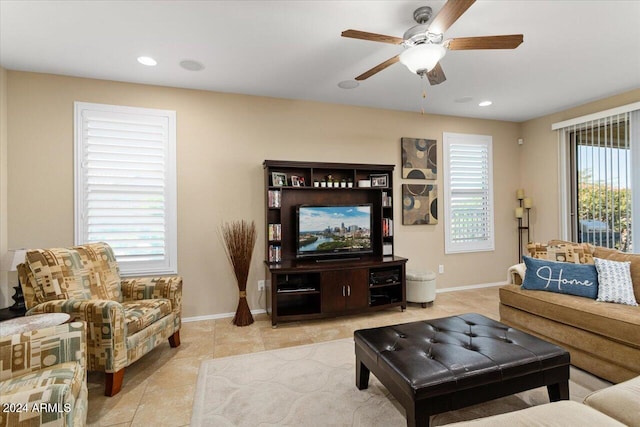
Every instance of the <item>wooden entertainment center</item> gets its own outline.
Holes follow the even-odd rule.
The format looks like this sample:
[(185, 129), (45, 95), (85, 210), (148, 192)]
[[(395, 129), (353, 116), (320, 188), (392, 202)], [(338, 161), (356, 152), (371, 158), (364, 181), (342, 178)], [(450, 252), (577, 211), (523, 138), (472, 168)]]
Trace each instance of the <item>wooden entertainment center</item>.
[[(406, 308), (405, 259), (394, 255), (393, 234), (393, 165), (283, 161), (265, 160), (263, 164), (265, 188), (265, 242), (267, 289), (267, 310), (271, 315), (273, 327), (279, 322), (311, 319), (397, 307)], [(367, 206), (370, 212), (369, 244), (366, 253), (326, 253), (301, 257), (298, 248), (298, 209), (302, 206), (354, 206)], [(347, 232), (356, 228), (342, 224), (342, 231)]]

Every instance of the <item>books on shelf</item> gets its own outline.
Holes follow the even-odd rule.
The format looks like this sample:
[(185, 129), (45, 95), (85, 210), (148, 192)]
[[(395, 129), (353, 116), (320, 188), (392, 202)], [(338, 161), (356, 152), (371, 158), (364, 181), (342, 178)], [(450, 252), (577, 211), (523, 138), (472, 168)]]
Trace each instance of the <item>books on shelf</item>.
[(268, 193), (268, 207), (273, 208), (277, 208), (281, 207), (281, 190), (269, 190)]
[(281, 231), (282, 229), (281, 224), (277, 223), (278, 224), (268, 224), (268, 240), (273, 241), (278, 241), (282, 239)]
[(392, 237), (393, 235), (393, 220), (389, 218), (383, 218), (382, 221), (383, 233), (383, 237)]
[(382, 193), (382, 206), (385, 207), (391, 207), (392, 205), (392, 196), (389, 195), (388, 192), (384, 191)]
[(269, 245), (268, 252), (268, 258), (269, 262), (281, 262), (282, 258), (281, 247), (280, 245)]

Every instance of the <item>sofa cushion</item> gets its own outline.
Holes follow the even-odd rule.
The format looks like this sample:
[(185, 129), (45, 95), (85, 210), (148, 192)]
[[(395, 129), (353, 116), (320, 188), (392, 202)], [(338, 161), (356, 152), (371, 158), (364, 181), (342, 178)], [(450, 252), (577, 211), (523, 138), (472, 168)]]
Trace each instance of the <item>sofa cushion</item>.
[(549, 247), (554, 249), (549, 251), (549, 255), (548, 259), (559, 261), (563, 261), (563, 257), (565, 262), (571, 262), (583, 264), (594, 264), (594, 256), (595, 246), (588, 243), (579, 243), (561, 240), (552, 240), (548, 242)]
[(584, 297), (594, 299), (598, 296), (598, 274), (594, 265), (549, 261), (523, 256), (526, 267), (524, 280), (522, 284), (522, 289), (547, 291)]
[(612, 426), (617, 426), (621, 427), (625, 425), (585, 405), (572, 401), (558, 401), (511, 412), (473, 420), (447, 424), (448, 427), (461, 427), (465, 426), (474, 427), (516, 427), (520, 426), (524, 427), (537, 426), (555, 427), (578, 426), (597, 426), (601, 427)]
[(529, 243), (527, 247), (529, 254), (532, 258), (543, 259), (547, 260), (580, 264), (593, 264), (593, 254), (595, 247), (587, 243), (577, 243), (559, 240), (551, 240), (548, 244), (540, 243)]
[(632, 379), (592, 393), (585, 398), (584, 403), (589, 406), (629, 426), (640, 426), (640, 376)]
[(634, 293), (636, 301), (640, 301), (640, 254), (625, 253), (612, 249), (601, 247), (595, 247), (594, 257), (615, 261), (627, 261), (631, 262), (630, 269), (632, 282), (634, 289)]
[(595, 261), (599, 279), (599, 285), (597, 301), (610, 302), (634, 306), (638, 305), (635, 299), (633, 289), (630, 272), (630, 261), (623, 261), (625, 262), (607, 260), (596, 258)]
[(501, 303), (542, 317), (588, 331), (636, 348), (640, 348), (640, 308), (626, 305), (601, 302), (585, 298), (580, 298), (570, 295), (524, 290), (515, 285), (507, 285), (500, 288), (500, 299)]
[(171, 313), (171, 304), (170, 300), (162, 298), (163, 299), (152, 299), (131, 301), (122, 303), (125, 312), (125, 316), (128, 334), (131, 335), (145, 328), (160, 319)]
[(26, 264), (29, 268), (37, 296), (44, 301), (63, 299), (102, 299), (120, 301), (121, 299), (119, 270), (113, 253), (110, 247), (104, 243), (95, 243), (71, 248), (40, 249), (28, 251), (26, 255)]

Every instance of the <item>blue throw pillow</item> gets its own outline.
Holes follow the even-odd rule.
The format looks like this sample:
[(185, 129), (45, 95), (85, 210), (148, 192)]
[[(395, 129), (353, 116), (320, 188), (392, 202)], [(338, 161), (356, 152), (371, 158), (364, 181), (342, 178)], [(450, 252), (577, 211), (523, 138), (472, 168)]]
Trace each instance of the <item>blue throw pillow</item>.
[(598, 274), (595, 266), (588, 264), (577, 264), (571, 263), (550, 261), (523, 256), (526, 267), (525, 277), (522, 285), (522, 289), (536, 290), (542, 290), (585, 297), (593, 299), (596, 299), (598, 294)]

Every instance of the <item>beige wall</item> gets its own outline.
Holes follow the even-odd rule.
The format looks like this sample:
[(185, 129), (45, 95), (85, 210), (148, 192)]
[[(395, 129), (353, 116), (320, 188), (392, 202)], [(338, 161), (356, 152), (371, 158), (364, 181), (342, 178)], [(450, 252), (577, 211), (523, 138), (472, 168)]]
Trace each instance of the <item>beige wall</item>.
[(558, 139), (557, 132), (551, 130), (551, 124), (594, 113), (640, 101), (640, 88), (631, 91), (556, 113), (522, 123), (522, 135), (524, 142), (521, 148), (519, 161), (521, 174), (520, 181), (527, 194), (533, 197), (535, 206), (532, 212), (533, 240), (543, 242), (560, 237), (558, 154)]
[[(264, 308), (264, 298), (258, 299), (255, 282), (264, 277), (264, 222), (262, 161), (266, 159), (277, 159), (395, 164), (397, 168), (394, 178), (396, 254), (410, 258), (409, 266), (437, 270), (437, 264), (444, 264), (446, 273), (438, 276), (438, 288), (505, 281), (507, 267), (516, 262), (517, 233), (512, 213), (520, 175), (518, 166), (520, 125), (515, 123), (430, 115), (309, 102), (237, 95), (9, 71), (8, 75), (9, 247), (47, 247), (73, 244), (73, 101), (80, 101), (175, 110), (177, 114), (178, 232), (179, 273), (184, 277), (184, 316), (189, 317), (234, 312), (237, 304), (237, 289), (217, 232), (222, 221), (243, 218), (255, 221), (260, 230), (249, 281), (249, 302), (252, 309)], [(496, 251), (483, 253), (444, 255), (443, 226), (401, 226), (400, 137), (436, 138), (441, 144), (442, 131), (493, 135), (496, 226)], [(442, 218), (443, 206), (441, 202), (438, 215)]]
[[(4, 257), (8, 248), (7, 225), (8, 227), (7, 216), (7, 128), (7, 70), (0, 66), (0, 260)], [(6, 307), (14, 303), (10, 298), (11, 293), (9, 290), (8, 280), (6, 272), (0, 270), (0, 307)]]

